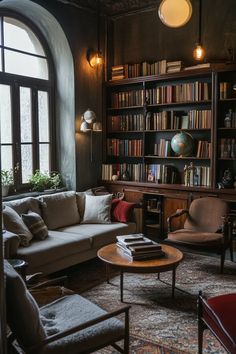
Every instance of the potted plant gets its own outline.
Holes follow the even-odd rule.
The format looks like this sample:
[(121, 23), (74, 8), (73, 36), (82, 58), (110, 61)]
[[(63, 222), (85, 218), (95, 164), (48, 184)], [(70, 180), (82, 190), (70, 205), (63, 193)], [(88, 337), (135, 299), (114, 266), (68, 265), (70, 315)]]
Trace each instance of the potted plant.
[(50, 174), (41, 172), (40, 170), (36, 170), (34, 174), (30, 177), (29, 182), (32, 186), (32, 190), (40, 192), (42, 192), (46, 190), (50, 190), (56, 189), (60, 187), (62, 183), (60, 174), (57, 172), (53, 172)]
[(1, 169), (1, 177), (2, 195), (3, 197), (7, 196), (9, 191), (9, 187), (14, 184), (13, 171), (12, 169), (8, 170), (3, 169), (2, 171)]

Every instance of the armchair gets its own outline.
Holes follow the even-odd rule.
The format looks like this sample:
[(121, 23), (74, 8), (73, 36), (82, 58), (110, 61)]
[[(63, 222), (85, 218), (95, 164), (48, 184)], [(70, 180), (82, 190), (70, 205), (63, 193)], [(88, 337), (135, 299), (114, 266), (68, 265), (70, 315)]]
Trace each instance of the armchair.
[[(23, 280), (20, 276), (7, 261), (4, 261), (4, 270), (6, 281), (6, 298), (7, 322), (12, 333), (9, 337), (8, 343), (9, 353), (13, 347), (13, 344), (16, 339), (21, 349), (27, 354), (66, 354), (91, 353), (101, 348), (111, 345), (119, 352), (129, 354), (129, 310), (130, 306), (125, 306), (117, 310), (111, 312), (107, 312), (88, 300), (76, 294), (63, 297), (49, 304), (39, 308), (37, 304), (27, 288)], [(124, 322), (114, 316), (124, 314), (126, 318)], [(116, 343), (121, 340), (124, 340), (124, 349)]]
[(203, 354), (203, 334), (205, 329), (209, 329), (213, 334), (221, 343), (228, 353), (235, 354), (236, 352), (236, 335), (235, 326), (236, 304), (236, 293), (232, 293), (215, 296), (207, 299), (203, 297), (201, 292), (199, 292), (198, 301), (198, 354)]
[[(229, 212), (229, 205), (224, 201), (215, 197), (204, 197), (192, 201), (189, 209), (179, 209), (167, 219), (168, 229), (168, 236), (165, 242), (168, 243), (175, 243), (176, 245), (180, 245), (197, 249), (201, 249), (205, 251), (217, 253), (221, 255), (221, 262), (220, 269), (223, 273), (225, 257), (225, 253), (228, 248), (230, 249), (231, 260), (233, 261), (232, 229), (232, 216)], [(172, 220), (185, 214), (186, 218), (183, 228), (178, 230), (172, 230)]]

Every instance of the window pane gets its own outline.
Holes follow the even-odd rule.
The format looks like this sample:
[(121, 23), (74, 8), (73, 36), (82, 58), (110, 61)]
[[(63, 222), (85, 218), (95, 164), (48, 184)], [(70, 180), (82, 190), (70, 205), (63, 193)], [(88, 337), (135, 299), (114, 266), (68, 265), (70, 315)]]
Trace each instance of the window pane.
[(38, 94), (38, 108), (39, 128), (39, 141), (42, 142), (49, 142), (49, 119), (48, 100), (48, 92), (43, 91), (39, 91)]
[(38, 78), (43, 79), (48, 79), (48, 73), (47, 60), (45, 59), (35, 57), (25, 54), (14, 52), (10, 50), (6, 50), (4, 51), (5, 55), (5, 72), (21, 75), (25, 76)]
[(40, 171), (44, 172), (48, 172), (50, 171), (50, 167), (49, 150), (49, 144), (40, 144), (39, 149), (39, 165)]
[(11, 100), (11, 90), (10, 86), (6, 85), (1, 85), (0, 83), (0, 103), (1, 101), (0, 108), (0, 119), (1, 139), (1, 143), (11, 143), (12, 141), (12, 121)]
[(20, 87), (20, 116), (21, 136), (21, 142), (32, 142), (32, 118), (31, 113), (32, 115), (31, 98), (31, 89), (29, 88), (24, 87)]
[(26, 183), (28, 182), (29, 178), (33, 173), (33, 166), (32, 149), (32, 145), (21, 145), (21, 154), (22, 162), (21, 160), (22, 166), (22, 183)]
[(20, 50), (31, 53), (45, 56), (44, 51), (39, 41), (35, 35), (28, 26), (17, 20), (12, 18), (4, 17), (4, 45), (8, 47)]
[(12, 146), (1, 146), (1, 168), (5, 170), (8, 170), (13, 168), (13, 161)]
[(2, 49), (0, 49), (0, 71), (2, 71), (3, 70), (2, 65)]

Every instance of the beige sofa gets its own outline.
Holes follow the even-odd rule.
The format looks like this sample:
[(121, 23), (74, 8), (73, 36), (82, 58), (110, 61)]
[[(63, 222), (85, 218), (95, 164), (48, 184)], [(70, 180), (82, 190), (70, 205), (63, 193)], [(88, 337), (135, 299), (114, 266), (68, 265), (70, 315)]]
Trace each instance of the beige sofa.
[[(111, 209), (111, 196), (94, 196), (92, 192), (77, 192), (70, 191), (66, 192), (45, 195), (34, 198), (30, 197), (6, 202), (4, 202), (3, 213), (4, 222), (7, 232), (3, 234), (4, 238), (5, 252), (5, 258), (19, 258), (27, 261), (29, 265), (26, 273), (31, 274), (40, 271), (46, 274), (54, 272), (85, 261), (95, 257), (99, 248), (107, 244), (115, 242), (116, 236), (119, 235), (133, 233), (139, 231), (135, 222), (117, 222), (110, 221)], [(31, 212), (41, 216), (43, 220), (41, 223), (46, 224), (48, 231), (48, 236), (44, 239), (40, 240), (35, 238), (33, 234), (29, 235), (24, 229), (16, 232), (15, 223), (16, 218), (20, 223), (23, 215)], [(135, 215), (138, 210), (132, 213)]]

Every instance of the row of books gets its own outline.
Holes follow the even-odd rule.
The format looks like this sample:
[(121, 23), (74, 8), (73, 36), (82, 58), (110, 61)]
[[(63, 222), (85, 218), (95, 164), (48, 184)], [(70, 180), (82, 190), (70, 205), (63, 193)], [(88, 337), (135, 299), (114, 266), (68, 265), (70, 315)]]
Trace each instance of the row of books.
[(111, 107), (114, 108), (119, 108), (137, 106), (143, 106), (145, 101), (144, 98), (144, 92), (143, 88), (138, 90), (131, 90), (127, 91), (113, 92), (111, 96)]
[(231, 98), (232, 96), (232, 83), (228, 82), (220, 82), (219, 87), (219, 95), (220, 99), (224, 99)]
[(110, 116), (108, 118), (108, 131), (112, 132), (117, 131), (143, 131), (144, 129), (144, 115), (142, 114), (126, 114), (122, 115)]
[(172, 141), (161, 138), (159, 142), (160, 143), (154, 143), (154, 155), (161, 157), (166, 157), (171, 156), (171, 142)]
[(211, 142), (199, 140), (198, 143), (196, 157), (199, 158), (210, 158), (211, 154), (212, 145)]
[(177, 170), (174, 166), (170, 165), (152, 164), (147, 164), (145, 170), (146, 168), (146, 181), (151, 182), (153, 182), (163, 184), (174, 184), (179, 183), (179, 174)]
[(122, 164), (119, 163), (115, 164), (102, 164), (102, 180), (106, 180), (110, 181), (112, 180), (112, 176), (115, 175), (119, 178), (117, 179), (122, 179), (122, 176), (124, 172), (128, 172), (131, 181), (140, 182), (143, 180), (144, 166), (143, 164), (132, 164), (124, 163)]
[(120, 156), (141, 157), (143, 154), (143, 140), (141, 139), (126, 139), (108, 138), (107, 141), (107, 154), (110, 156)]
[(207, 82), (201, 82), (197, 81), (192, 83), (183, 83), (175, 85), (160, 86), (152, 88), (146, 90), (146, 97), (149, 104), (159, 104), (170, 103), (187, 102), (202, 101), (206, 101), (210, 100), (211, 96), (211, 84)]
[(220, 158), (235, 158), (236, 156), (236, 139), (234, 138), (221, 138), (220, 141)]
[(143, 63), (138, 63), (119, 65), (112, 66), (111, 73), (111, 80), (120, 80), (126, 78), (132, 78), (142, 76), (156, 75), (175, 72), (179, 72), (182, 69), (183, 65), (182, 61), (173, 61), (162, 60), (156, 61), (151, 63), (146, 61), (142, 62)]
[(159, 258), (164, 256), (165, 254), (162, 250), (162, 248), (160, 244), (151, 240), (144, 236), (144, 234), (140, 233), (138, 234), (134, 234), (117, 236), (116, 238), (117, 242), (116, 243), (118, 247), (122, 250), (122, 252), (133, 260), (137, 261), (140, 260), (145, 260)]

